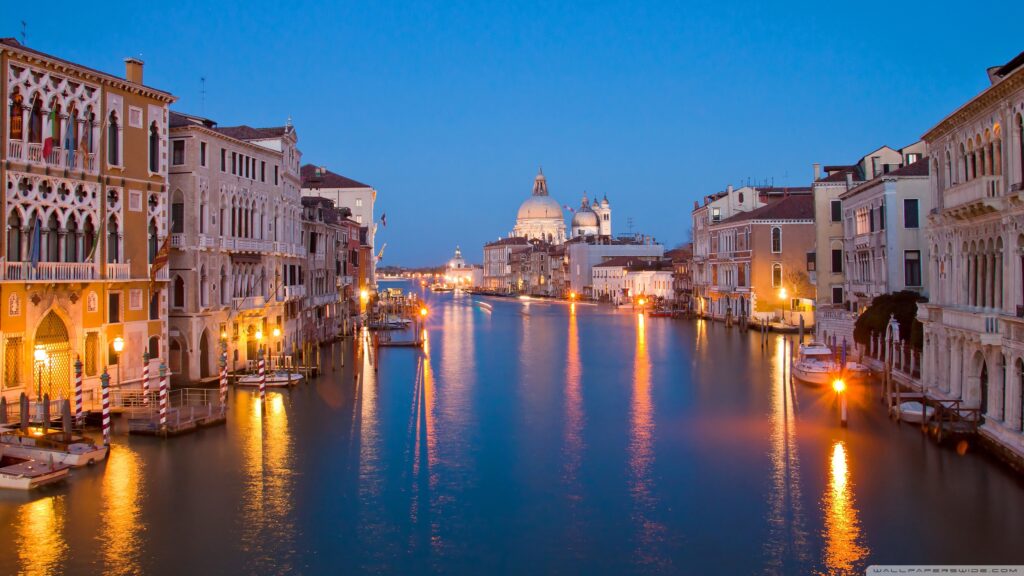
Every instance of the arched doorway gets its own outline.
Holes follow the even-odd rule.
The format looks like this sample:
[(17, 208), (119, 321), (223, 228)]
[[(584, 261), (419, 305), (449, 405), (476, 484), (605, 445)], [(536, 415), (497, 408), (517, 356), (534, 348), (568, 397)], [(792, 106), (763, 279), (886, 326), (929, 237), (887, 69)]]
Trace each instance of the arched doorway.
[(31, 351), (33, 360), (33, 380), (36, 392), (44, 394), (49, 394), (51, 398), (61, 397), (70, 399), (71, 385), (71, 351), (68, 330), (63, 320), (57, 315), (55, 311), (51, 310), (44, 316), (37, 329), (34, 341), (35, 348), (45, 351), (45, 360), (35, 360), (35, 350)]
[(171, 374), (171, 379), (173, 383), (178, 383), (183, 381), (187, 381), (189, 372), (189, 355), (186, 348), (179, 338), (172, 337), (169, 342), (168, 367)]
[(210, 356), (208, 331), (204, 330), (201, 336), (199, 346), (200, 372), (200, 378), (203, 379), (209, 378), (212, 374), (210, 367)]
[(986, 362), (982, 354), (979, 351), (975, 356), (976, 367), (978, 366), (980, 398), (980, 411), (981, 421), (984, 422), (988, 410), (989, 382), (989, 373)]

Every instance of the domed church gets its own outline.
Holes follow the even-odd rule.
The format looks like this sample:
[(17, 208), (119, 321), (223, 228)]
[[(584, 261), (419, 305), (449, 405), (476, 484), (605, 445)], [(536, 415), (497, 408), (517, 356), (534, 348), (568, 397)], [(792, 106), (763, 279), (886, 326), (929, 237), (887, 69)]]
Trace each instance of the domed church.
[(541, 169), (535, 179), (531, 197), (524, 201), (518, 211), (516, 224), (512, 235), (516, 237), (523, 237), (533, 240), (541, 240), (554, 244), (562, 244), (566, 239), (566, 227), (561, 205), (553, 198), (549, 196), (546, 179)]
[(611, 236), (611, 209), (606, 196), (600, 203), (595, 199), (591, 204), (585, 192), (580, 207), (575, 213), (572, 220), (571, 233), (573, 238), (584, 236)]

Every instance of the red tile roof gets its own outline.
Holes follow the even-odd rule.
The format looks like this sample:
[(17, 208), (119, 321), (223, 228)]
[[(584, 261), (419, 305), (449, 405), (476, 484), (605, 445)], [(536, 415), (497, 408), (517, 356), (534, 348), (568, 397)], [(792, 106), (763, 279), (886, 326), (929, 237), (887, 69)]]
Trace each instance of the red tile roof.
[(763, 207), (747, 212), (742, 212), (718, 223), (714, 226), (752, 220), (814, 220), (814, 196), (805, 194), (787, 196)]
[(370, 186), (327, 170), (318, 175), (317, 172), (318, 167), (312, 164), (306, 164), (301, 167), (302, 188), (306, 189), (315, 188), (373, 188)]
[(280, 137), (288, 132), (289, 128), (285, 126), (262, 128), (256, 128), (245, 125), (225, 127), (215, 127), (214, 130), (229, 137), (241, 140), (257, 140), (270, 139)]
[(505, 245), (525, 245), (529, 244), (528, 239), (524, 237), (507, 237), (485, 244), (485, 247), (489, 247)]
[(909, 165), (904, 166), (887, 174), (890, 176), (929, 176), (929, 166), (928, 157), (924, 157)]
[(831, 173), (827, 176), (819, 179), (818, 182), (845, 182), (847, 173), (852, 173), (854, 182), (862, 179), (858, 173), (858, 168), (855, 164), (850, 166), (826, 166), (825, 170)]

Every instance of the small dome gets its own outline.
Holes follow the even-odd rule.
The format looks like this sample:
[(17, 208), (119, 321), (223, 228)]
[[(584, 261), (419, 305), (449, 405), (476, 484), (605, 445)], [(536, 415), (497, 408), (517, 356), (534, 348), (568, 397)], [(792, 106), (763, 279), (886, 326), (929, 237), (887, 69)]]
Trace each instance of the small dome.
[(563, 218), (562, 207), (554, 198), (544, 195), (535, 195), (527, 199), (521, 204), (517, 216), (519, 220)]
[(597, 227), (599, 223), (597, 214), (590, 210), (588, 209), (579, 211), (573, 216), (572, 223), (572, 227)]

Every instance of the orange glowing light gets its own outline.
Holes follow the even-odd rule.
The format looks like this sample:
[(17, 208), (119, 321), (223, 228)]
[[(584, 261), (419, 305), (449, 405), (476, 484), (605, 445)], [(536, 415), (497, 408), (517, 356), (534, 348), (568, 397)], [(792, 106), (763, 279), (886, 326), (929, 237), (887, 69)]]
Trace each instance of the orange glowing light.
[(638, 305), (642, 307), (643, 306), (645, 306), (646, 302), (647, 301), (643, 298), (640, 298), (638, 301)]
[(427, 308), (423, 307), (422, 307), (419, 312), (421, 316), (427, 316), (428, 312)]
[(843, 393), (846, 389), (846, 385), (843, 379), (837, 379), (833, 381), (832, 386), (836, 393)]

